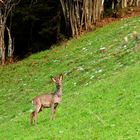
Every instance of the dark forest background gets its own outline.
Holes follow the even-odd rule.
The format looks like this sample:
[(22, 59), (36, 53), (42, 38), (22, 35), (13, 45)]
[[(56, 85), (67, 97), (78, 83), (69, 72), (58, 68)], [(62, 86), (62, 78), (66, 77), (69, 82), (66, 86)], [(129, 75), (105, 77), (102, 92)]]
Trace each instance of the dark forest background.
[(21, 58), (25, 57), (31, 54), (32, 53), (38, 52), (42, 50), (49, 49), (51, 45), (57, 43), (63, 38), (63, 34), (67, 35), (65, 31), (65, 26), (63, 20), (63, 15), (61, 9), (60, 1), (58, 0), (46, 0), (37, 0), (39, 1), (33, 3), (28, 0), (25, 0), (20, 2), (20, 3), (13, 12), (11, 17), (9, 17), (9, 20), (12, 20), (11, 28), (11, 32), (13, 36), (15, 44), (15, 48), (14, 55), (15, 55)]
[[(8, 19), (10, 25), (12, 38), (14, 38), (14, 47), (15, 45), (14, 56), (15, 56), (19, 59), (23, 58), (30, 55), (30, 54), (44, 50), (50, 48), (52, 44), (55, 44), (60, 42), (71, 37), (71, 33), (70, 28), (66, 27), (62, 9), (61, 5), (60, 0), (46, 0), (48, 1), (44, 0), (33, 1), (25, 0), (21, 0), (21, 1), (16, 7)], [(109, 15), (110, 17), (112, 2), (107, 0), (106, 1), (104, 6), (106, 10), (106, 14), (104, 16)]]
[[(13, 56), (17, 59), (21, 59), (28, 56), (33, 53), (39, 52), (43, 50), (49, 49), (52, 45), (60, 42), (71, 37), (76, 37), (80, 35), (84, 31), (89, 31), (94, 30), (98, 22), (107, 17), (119, 18), (122, 17), (122, 9), (126, 9), (123, 11), (132, 12), (131, 7), (139, 6), (138, 5), (139, 0), (127, 0), (129, 1), (123, 0), (120, 1), (116, 0), (86, 0), (37, 0), (19, 0), (20, 2), (12, 9), (10, 14), (9, 14), (5, 24), (9, 29), (11, 34), (11, 38), (12, 42), (11, 43), (14, 47), (14, 51)], [(8, 43), (9, 41), (8, 30), (4, 29), (6, 27), (3, 26), (5, 37), (1, 36), (1, 40), (4, 40), (5, 44), (3, 43), (1, 48), (2, 60), (4, 65), (5, 62), (4, 60), (6, 56), (4, 52), (8, 52), (8, 48), (10, 48)], [(2, 2), (1, 3), (0, 7), (2, 14), (4, 8)], [(13, 3), (18, 0), (9, 0)], [(3, 2), (8, 3), (8, 0), (3, 0)], [(10, 56), (12, 59), (12, 50)], [(6, 47), (7, 51), (4, 51)]]

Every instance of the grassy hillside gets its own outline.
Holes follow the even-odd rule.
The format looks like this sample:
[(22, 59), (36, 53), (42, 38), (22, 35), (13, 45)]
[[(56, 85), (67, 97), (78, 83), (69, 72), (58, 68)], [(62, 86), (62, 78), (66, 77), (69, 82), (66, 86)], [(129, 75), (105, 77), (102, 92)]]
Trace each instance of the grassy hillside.
[[(133, 31), (140, 33), (140, 25), (139, 27), (140, 17), (135, 17), (108, 25), (93, 32), (87, 34), (76, 40), (74, 39), (60, 46), (56, 46), (50, 50), (33, 55), (26, 59), (16, 64), (0, 67), (0, 139), (5, 140), (75, 140), (83, 140), (87, 139), (92, 140), (138, 140), (140, 137), (140, 111), (139, 109), (140, 103), (140, 50), (136, 46), (140, 45), (140, 40), (135, 40), (132, 36)], [(55, 121), (50, 120), (50, 109), (47, 109), (40, 113), (39, 113), (37, 126), (30, 127), (29, 122), (29, 115), (32, 109), (31, 100), (35, 96), (45, 92), (50, 92), (54, 90), (54, 86), (50, 79), (50, 75), (57, 75), (61, 73), (64, 73), (63, 88), (63, 99), (61, 104), (58, 107)], [(128, 43), (125, 44), (124, 37), (128, 37)]]

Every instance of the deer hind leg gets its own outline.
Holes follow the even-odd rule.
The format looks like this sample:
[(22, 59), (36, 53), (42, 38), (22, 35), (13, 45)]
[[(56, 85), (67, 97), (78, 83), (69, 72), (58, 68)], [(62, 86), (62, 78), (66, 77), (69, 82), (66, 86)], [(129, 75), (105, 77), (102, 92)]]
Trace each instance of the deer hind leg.
[(40, 105), (37, 105), (35, 111), (33, 111), (30, 115), (30, 123), (32, 126), (33, 120), (35, 125), (37, 121), (37, 115), (41, 110), (42, 112), (42, 109)]
[(30, 125), (34, 124), (33, 123), (33, 120), (35, 115), (35, 111), (33, 111), (32, 113), (31, 111), (30, 118)]
[(34, 122), (36, 125), (37, 121), (37, 115), (41, 110), (42, 112), (41, 105), (38, 105), (35, 110), (34, 117)]

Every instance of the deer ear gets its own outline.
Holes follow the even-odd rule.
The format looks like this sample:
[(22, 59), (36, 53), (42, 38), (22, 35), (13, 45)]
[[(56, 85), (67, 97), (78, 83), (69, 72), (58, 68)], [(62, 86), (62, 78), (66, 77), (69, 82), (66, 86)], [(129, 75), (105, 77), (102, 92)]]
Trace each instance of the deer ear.
[(51, 78), (53, 82), (56, 82), (55, 78), (51, 77), (53, 78)]
[(53, 82), (56, 82), (55, 78), (52, 76), (50, 77)]
[(60, 74), (60, 77), (59, 77), (61, 81), (63, 78), (63, 74)]

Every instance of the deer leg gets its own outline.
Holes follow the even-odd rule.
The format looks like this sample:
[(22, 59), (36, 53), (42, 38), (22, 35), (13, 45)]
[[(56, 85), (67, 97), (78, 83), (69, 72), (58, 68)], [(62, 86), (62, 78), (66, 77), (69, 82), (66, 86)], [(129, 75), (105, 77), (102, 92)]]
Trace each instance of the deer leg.
[(55, 118), (56, 110), (58, 103), (54, 103), (56, 104), (53, 104), (51, 109), (52, 113), (52, 118), (51, 116), (52, 120)]
[(35, 112), (34, 117), (34, 123), (36, 126), (37, 122), (37, 116), (38, 112)]
[(32, 113), (31, 111), (30, 118), (30, 125), (32, 125), (35, 112), (34, 110)]
[(34, 113), (34, 122), (36, 125), (37, 121), (37, 114), (41, 111), (42, 111), (41, 107), (42, 106), (38, 105), (35, 110)]
[(56, 115), (56, 109), (58, 105), (58, 103), (55, 103), (54, 106), (54, 114), (53, 112), (54, 116), (53, 115), (54, 119)]
[(33, 120), (35, 125), (37, 120), (37, 115), (41, 110), (42, 112), (42, 109), (40, 105), (36, 106), (36, 107), (35, 111), (31, 112), (30, 117), (30, 125), (34, 124), (33, 123)]
[(54, 104), (52, 104), (51, 109), (51, 117), (52, 121), (54, 117), (54, 113), (55, 107), (54, 109)]
[(55, 118), (56, 114), (56, 108), (54, 108), (53, 113), (53, 120)]

